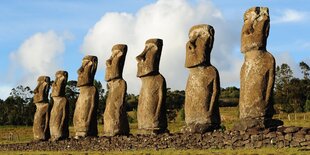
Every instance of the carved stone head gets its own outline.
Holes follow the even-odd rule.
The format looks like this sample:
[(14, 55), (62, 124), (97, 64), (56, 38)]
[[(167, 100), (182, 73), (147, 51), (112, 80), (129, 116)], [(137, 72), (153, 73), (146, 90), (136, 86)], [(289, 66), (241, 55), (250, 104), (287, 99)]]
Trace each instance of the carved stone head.
[(95, 56), (88, 55), (84, 57), (82, 61), (82, 65), (77, 72), (78, 74), (78, 78), (77, 85), (78, 87), (85, 86), (92, 86), (94, 81), (94, 77), (96, 72), (98, 61), (97, 57)]
[(122, 78), (122, 74), (124, 65), (127, 52), (127, 45), (123, 44), (116, 44), (118, 45), (114, 45), (112, 49), (112, 53), (111, 57), (107, 60), (106, 61), (106, 69), (105, 80), (108, 81), (115, 79)]
[(37, 86), (34, 90), (34, 95), (33, 102), (36, 103), (44, 102), (48, 102), (48, 97), (50, 86), (50, 77), (46, 76), (40, 76), (37, 81), (38, 85)]
[(57, 71), (55, 75), (55, 79), (56, 78), (52, 85), (52, 91), (51, 96), (54, 97), (61, 96), (65, 96), (65, 90), (67, 82), (68, 76), (68, 72), (66, 71)]
[(189, 40), (186, 45), (186, 54), (185, 67), (189, 68), (197, 66), (203, 64), (210, 64), (210, 54), (213, 47), (214, 40), (214, 36), (215, 32), (213, 27), (209, 25), (205, 24), (200, 24), (202, 25), (196, 25), (191, 28), (189, 32)]
[(163, 44), (163, 40), (161, 39), (150, 39), (146, 41), (144, 50), (141, 54), (136, 57), (136, 59), (138, 62), (138, 67), (137, 76), (140, 77), (146, 76), (148, 75), (155, 74), (159, 73), (159, 66), (162, 48)]
[(269, 10), (267, 7), (255, 7), (248, 9), (244, 14), (244, 24), (242, 29), (241, 38), (241, 52), (244, 53), (253, 50), (266, 50), (267, 39), (269, 34), (270, 25)]

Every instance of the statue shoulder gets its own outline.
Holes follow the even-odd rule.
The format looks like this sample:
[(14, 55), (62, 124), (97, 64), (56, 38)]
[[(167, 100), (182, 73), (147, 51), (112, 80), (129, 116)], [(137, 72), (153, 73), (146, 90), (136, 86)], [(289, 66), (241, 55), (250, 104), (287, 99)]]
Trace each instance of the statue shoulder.
[(219, 75), (217, 68), (212, 65), (210, 66), (209, 67), (211, 71), (214, 75)]
[(265, 55), (266, 55), (266, 58), (270, 61), (275, 62), (275, 58), (274, 57), (271, 53), (267, 51)]

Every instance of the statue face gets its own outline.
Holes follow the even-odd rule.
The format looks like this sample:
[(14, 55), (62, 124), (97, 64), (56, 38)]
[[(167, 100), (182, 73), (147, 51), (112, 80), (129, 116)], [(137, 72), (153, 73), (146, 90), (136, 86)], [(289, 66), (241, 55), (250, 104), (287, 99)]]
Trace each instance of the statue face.
[(139, 55), (135, 58), (138, 62), (138, 67), (137, 76), (140, 77), (146, 76), (151, 74), (155, 74), (159, 73), (159, 66), (161, 53), (162, 49), (163, 41), (160, 39), (150, 39), (146, 41), (146, 42), (144, 51)]
[(246, 11), (244, 15), (244, 24), (242, 29), (241, 38), (241, 48), (242, 54), (251, 50), (266, 50), (267, 38), (269, 34), (270, 22), (269, 16), (269, 12), (268, 8), (264, 7), (253, 7)]
[(44, 102), (48, 102), (48, 96), (50, 85), (50, 77), (46, 76), (40, 76), (37, 81), (38, 85), (37, 86), (34, 90), (34, 95), (33, 102), (36, 103)]
[(82, 61), (82, 66), (79, 68), (78, 73), (78, 78), (77, 85), (78, 87), (83, 86), (91, 86), (93, 85), (94, 77), (96, 72), (98, 60), (96, 56), (85, 56)]
[(105, 80), (108, 81), (119, 78), (122, 78), (122, 74), (125, 61), (127, 50), (127, 45), (122, 44), (118, 44), (118, 45), (113, 46), (112, 50), (112, 54), (110, 58), (106, 61), (106, 69)]
[(189, 40), (186, 45), (186, 54), (185, 67), (189, 68), (197, 66), (201, 64), (209, 64), (210, 62), (210, 54), (213, 47), (214, 37), (214, 31), (213, 27), (209, 25), (204, 24), (202, 25), (198, 25), (194, 26), (190, 29), (189, 36)]
[(51, 95), (52, 97), (61, 96), (65, 96), (65, 89), (67, 82), (68, 77), (68, 73), (65, 71), (57, 71), (55, 75), (56, 78), (53, 84), (52, 85), (52, 91)]

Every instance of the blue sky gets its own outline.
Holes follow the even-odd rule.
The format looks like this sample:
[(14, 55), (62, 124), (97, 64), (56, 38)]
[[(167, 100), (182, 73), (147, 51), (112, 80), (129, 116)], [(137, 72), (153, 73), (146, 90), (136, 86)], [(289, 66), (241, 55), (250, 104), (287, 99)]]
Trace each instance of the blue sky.
[(28, 85), (33, 89), (36, 84), (37, 75), (49, 75), (53, 80), (56, 70), (68, 70), (70, 80), (78, 77), (76, 71), (81, 64), (81, 59), (87, 54), (97, 55), (99, 59), (99, 67), (95, 78), (104, 83), (105, 60), (110, 56), (112, 46), (117, 43), (126, 43), (129, 47), (124, 72), (124, 78), (128, 84), (128, 93), (139, 93), (140, 81), (136, 76), (136, 64), (134, 57), (142, 52), (145, 40), (155, 36), (164, 39), (163, 52), (160, 69), (162, 74), (166, 77), (168, 87), (175, 89), (184, 89), (188, 73), (184, 67), (185, 45), (189, 28), (194, 25), (204, 23), (212, 25), (215, 29), (215, 41), (211, 59), (212, 64), (219, 70), (222, 87), (233, 86), (239, 86), (239, 77), (240, 67), (243, 61), (243, 56), (240, 52), (240, 32), (242, 27), (244, 11), (253, 6), (266, 6), (270, 8), (271, 28), (267, 48), (275, 57), (278, 65), (282, 63), (288, 63), (297, 77), (301, 77), (298, 63), (303, 60), (310, 65), (310, 30), (310, 0), (273, 0), (269, 1), (255, 0), (236, 0), (232, 1), (222, 0), (128, 0), (95, 0), (91, 1), (73, 0), (7, 0), (1, 2), (0, 9), (0, 60), (0, 98), (5, 99), (9, 94), (10, 90), (18, 85)]

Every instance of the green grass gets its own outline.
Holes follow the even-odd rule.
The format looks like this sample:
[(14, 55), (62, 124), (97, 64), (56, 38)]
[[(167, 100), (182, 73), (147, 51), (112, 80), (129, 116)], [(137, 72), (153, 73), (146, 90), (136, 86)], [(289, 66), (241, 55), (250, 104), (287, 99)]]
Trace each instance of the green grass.
[(0, 126), (0, 144), (20, 143), (25, 143), (30, 142), (33, 138), (32, 126)]
[[(305, 112), (307, 113), (293, 113), (289, 114), (285, 113), (279, 114), (274, 115), (273, 119), (279, 119), (283, 121), (284, 122), (284, 126), (293, 126), (306, 127), (310, 127), (310, 112)], [(238, 120), (238, 107), (221, 107), (220, 110), (221, 117), (222, 123), (226, 128), (227, 130), (231, 130), (235, 121)], [(290, 120), (287, 118), (289, 118), (288, 115), (290, 116)], [(296, 118), (295, 116), (296, 114)]]
[(226, 130), (231, 130), (233, 126), (233, 124), (237, 119), (238, 121), (238, 108), (236, 107), (221, 107), (220, 110), (220, 112), (222, 124), (223, 125), (226, 127)]
[(45, 152), (39, 151), (13, 151), (1, 152), (0, 150), (0, 154), (5, 154), (12, 155), (19, 154), (30, 155), (49, 154), (54, 155), (75, 154), (84, 154), (82, 155), (89, 154), (94, 155), (105, 154), (109, 154), (114, 155), (121, 154), (134, 155), (141, 154), (163, 155), (167, 154), (168, 155), (189, 154), (209, 154), (224, 155), (228, 155), (235, 154), (233, 155), (246, 154), (256, 154), (265, 155), (280, 154), (284, 155), (291, 154), (305, 154), (305, 155), (310, 153), (310, 151), (306, 151), (300, 150), (296, 148), (285, 148), (281, 149), (271, 148), (263, 148), (261, 149), (238, 149), (234, 150), (230, 149), (222, 149), (214, 150), (216, 149), (200, 150), (195, 149), (181, 150), (170, 149), (158, 150), (140, 150), (118, 151), (102, 152), (92, 151), (88, 151), (90, 152), (84, 151), (79, 152), (77, 151), (63, 151), (59, 152), (55, 151), (43, 151)]
[(284, 122), (284, 126), (297, 126), (306, 127), (310, 127), (310, 112), (306, 112), (308, 113), (293, 113), (289, 114), (285, 113), (275, 115), (274, 118), (282, 120)]
[[(0, 144), (24, 143), (30, 142), (33, 139), (32, 126), (0, 126)], [(279, 119), (280, 119), (285, 122), (284, 123), (285, 126), (293, 126), (310, 127), (310, 112), (306, 112), (308, 113), (296, 113), (296, 121), (295, 118), (295, 114), (290, 114), (290, 120), (288, 119), (288, 115), (286, 114), (278, 114), (273, 117)], [(220, 110), (221, 115), (222, 123), (226, 128), (227, 130), (231, 130), (234, 122), (239, 119), (238, 118), (238, 111), (237, 107), (221, 107)], [(169, 122), (168, 124), (168, 128), (171, 133), (177, 133), (181, 131), (181, 128), (186, 124), (182, 121), (178, 121), (174, 122)], [(130, 127), (132, 135), (133, 134), (137, 134), (138, 132), (137, 128), (137, 124), (135, 121), (134, 123), (130, 123)], [(103, 126), (102, 124), (98, 124), (99, 136), (103, 136)], [(73, 128), (74, 127), (70, 127), (70, 136), (74, 135)]]

